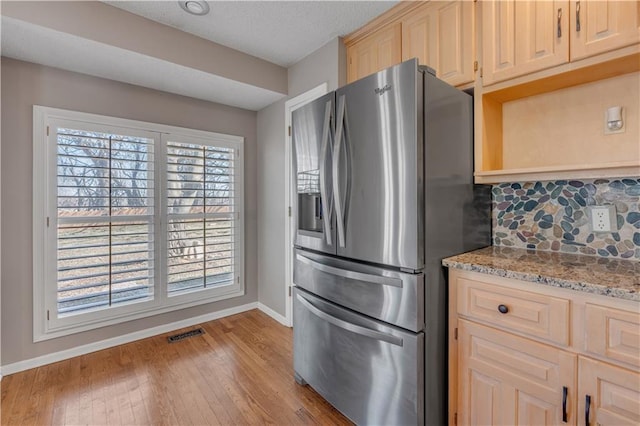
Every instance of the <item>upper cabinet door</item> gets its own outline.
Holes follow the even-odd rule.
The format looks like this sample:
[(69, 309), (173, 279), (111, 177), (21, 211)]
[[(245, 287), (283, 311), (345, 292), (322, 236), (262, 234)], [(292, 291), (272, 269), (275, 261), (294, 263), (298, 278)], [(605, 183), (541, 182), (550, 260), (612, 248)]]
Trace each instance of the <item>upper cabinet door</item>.
[(527, 74), (567, 62), (569, 58), (568, 5), (567, 1), (510, 1), (488, 1), (482, 3), (483, 47), (483, 83), (486, 85), (518, 76)]
[(435, 69), (438, 77), (454, 86), (465, 84), (474, 81), (474, 73), (473, 66), (475, 54), (474, 27), (474, 3), (465, 1), (433, 1), (427, 3), (402, 21), (402, 61), (417, 57), (420, 64), (429, 66)]
[(571, 61), (587, 57), (640, 42), (640, 6), (638, 1), (629, 1), (584, 0), (570, 2), (571, 30)]
[(518, 73), (515, 60), (515, 1), (487, 1), (482, 3), (483, 61), (483, 82), (485, 85), (512, 77)]
[(401, 62), (401, 39), (402, 35), (400, 22), (381, 29), (355, 43), (347, 48), (348, 78), (348, 82), (352, 82), (361, 78), (397, 64)]

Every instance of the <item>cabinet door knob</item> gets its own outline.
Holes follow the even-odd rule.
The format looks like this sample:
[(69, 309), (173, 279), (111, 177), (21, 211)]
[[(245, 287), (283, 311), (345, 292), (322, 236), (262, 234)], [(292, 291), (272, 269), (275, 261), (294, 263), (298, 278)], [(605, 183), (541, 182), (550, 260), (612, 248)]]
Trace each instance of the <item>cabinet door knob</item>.
[(502, 304), (501, 303), (498, 307), (498, 311), (503, 314), (504, 314), (508, 313), (509, 309), (506, 305)]

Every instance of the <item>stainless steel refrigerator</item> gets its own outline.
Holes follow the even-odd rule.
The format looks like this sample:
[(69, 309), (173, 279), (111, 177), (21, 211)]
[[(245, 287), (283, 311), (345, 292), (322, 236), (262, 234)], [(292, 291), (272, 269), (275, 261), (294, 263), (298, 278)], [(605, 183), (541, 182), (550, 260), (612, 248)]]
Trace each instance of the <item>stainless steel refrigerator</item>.
[(298, 384), (308, 384), (356, 424), (446, 424), (446, 276), (440, 261), (443, 257), (490, 245), (490, 188), (472, 185), (472, 97), (437, 79), (431, 70), (410, 60), (338, 89), (292, 112), (292, 129), (296, 176), (294, 288), (294, 367)]

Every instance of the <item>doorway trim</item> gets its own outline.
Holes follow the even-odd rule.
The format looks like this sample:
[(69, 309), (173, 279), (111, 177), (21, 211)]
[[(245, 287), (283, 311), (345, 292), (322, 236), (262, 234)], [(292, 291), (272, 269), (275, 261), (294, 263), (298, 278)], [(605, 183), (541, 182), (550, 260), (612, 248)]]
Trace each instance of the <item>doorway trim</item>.
[(285, 205), (284, 211), (285, 215), (285, 286), (284, 290), (285, 302), (285, 315), (286, 323), (290, 328), (292, 325), (292, 299), (291, 294), (293, 283), (293, 241), (295, 221), (293, 219), (292, 204), (293, 186), (294, 179), (292, 167), (293, 162), (292, 155), (292, 137), (289, 130), (291, 125), (292, 112), (296, 109), (314, 100), (328, 92), (328, 83), (324, 82), (316, 87), (295, 97), (290, 99), (285, 102)]

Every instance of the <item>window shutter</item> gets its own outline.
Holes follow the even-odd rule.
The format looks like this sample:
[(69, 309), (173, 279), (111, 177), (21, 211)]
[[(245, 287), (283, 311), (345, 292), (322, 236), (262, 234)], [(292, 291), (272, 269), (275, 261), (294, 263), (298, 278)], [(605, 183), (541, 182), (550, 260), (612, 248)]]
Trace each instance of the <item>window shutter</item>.
[(153, 296), (154, 272), (154, 178), (154, 139), (57, 127), (57, 309), (60, 316), (149, 299)]
[(236, 172), (235, 164), (237, 157), (237, 149), (205, 144), (177, 142), (170, 140), (167, 144), (166, 183), (167, 197), (167, 289), (170, 296), (212, 287), (220, 287), (233, 284), (237, 272), (236, 255), (238, 228), (238, 204), (236, 200)]
[(243, 146), (244, 137), (39, 106), (34, 106), (33, 169), (33, 257), (34, 341), (40, 341), (234, 297), (244, 294)]

